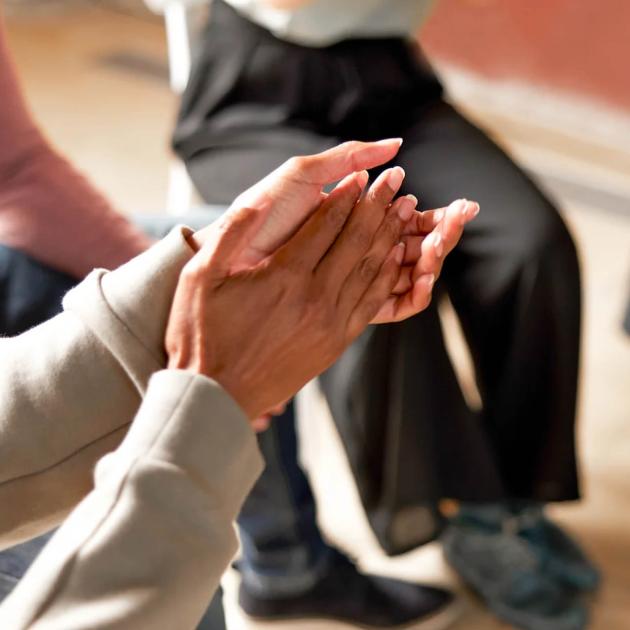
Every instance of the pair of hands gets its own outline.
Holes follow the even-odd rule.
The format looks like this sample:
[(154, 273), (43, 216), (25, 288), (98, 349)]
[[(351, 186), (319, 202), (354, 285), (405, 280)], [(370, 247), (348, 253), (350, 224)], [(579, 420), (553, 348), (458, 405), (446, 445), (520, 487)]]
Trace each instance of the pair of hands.
[[(231, 394), (252, 421), (274, 410), (310, 380), (331, 365), (369, 323), (400, 321), (428, 307), (434, 282), (440, 272), (444, 257), (457, 244), (465, 224), (478, 213), (478, 205), (460, 200), (447, 208), (420, 213), (415, 210), (417, 201), (411, 196), (395, 198), (405, 176), (401, 168), (386, 169), (366, 192), (367, 170), (393, 159), (400, 146), (400, 139), (371, 143), (349, 142), (314, 156), (293, 158), (237, 198), (223, 218), (189, 238), (197, 252), (181, 273), (165, 337), (170, 368), (191, 370), (214, 379)], [(324, 185), (342, 180), (329, 195), (323, 192)], [(265, 421), (257, 421), (258, 428), (263, 428)]]

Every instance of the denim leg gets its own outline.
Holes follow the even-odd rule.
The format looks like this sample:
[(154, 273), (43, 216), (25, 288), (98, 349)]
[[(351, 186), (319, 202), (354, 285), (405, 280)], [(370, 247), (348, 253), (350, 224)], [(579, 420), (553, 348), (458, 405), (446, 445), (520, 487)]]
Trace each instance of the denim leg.
[(223, 592), (221, 587), (219, 587), (205, 613), (198, 625), (196, 630), (226, 630), (225, 620), (222, 599), (223, 601)]
[(28, 569), (44, 546), (45, 546), (54, 532), (50, 532), (39, 537), (5, 550), (0, 553), (0, 602), (8, 596)]
[(317, 524), (315, 501), (307, 478), (299, 464), (295, 422), (294, 405), (292, 401), (283, 415), (274, 419), (270, 428), (259, 436), (259, 445), (266, 462), (265, 469), (246, 501), (238, 519), (240, 528), (243, 556), (239, 566), (245, 586), (259, 595), (278, 596), (300, 593), (310, 588), (325, 569), (330, 555), (330, 549), (323, 540)]

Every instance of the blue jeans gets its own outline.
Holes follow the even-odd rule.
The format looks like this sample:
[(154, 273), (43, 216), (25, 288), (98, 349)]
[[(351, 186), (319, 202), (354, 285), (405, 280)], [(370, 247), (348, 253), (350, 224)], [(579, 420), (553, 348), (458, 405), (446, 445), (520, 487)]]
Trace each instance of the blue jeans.
[[(270, 428), (259, 436), (259, 445), (267, 466), (246, 501), (238, 519), (243, 550), (242, 557), (238, 564), (244, 583), (250, 590), (262, 595), (281, 595), (294, 594), (308, 589), (326, 568), (331, 549), (323, 541), (317, 525), (315, 501), (307, 478), (299, 465), (295, 425), (294, 406), (291, 402), (283, 415), (274, 419)], [(160, 239), (178, 222), (176, 218), (165, 216), (136, 217), (136, 222), (146, 233)], [(182, 220), (192, 229), (199, 229), (218, 217), (225, 209), (220, 206), (205, 206), (186, 215)]]
[(238, 518), (243, 552), (239, 565), (244, 584), (248, 589), (260, 595), (277, 596), (294, 594), (307, 590), (325, 570), (331, 554), (330, 549), (323, 540), (317, 524), (315, 501), (307, 478), (299, 464), (293, 401), (282, 416), (275, 418), (268, 430), (259, 435), (259, 445), (266, 462), (266, 467), (246, 501)]

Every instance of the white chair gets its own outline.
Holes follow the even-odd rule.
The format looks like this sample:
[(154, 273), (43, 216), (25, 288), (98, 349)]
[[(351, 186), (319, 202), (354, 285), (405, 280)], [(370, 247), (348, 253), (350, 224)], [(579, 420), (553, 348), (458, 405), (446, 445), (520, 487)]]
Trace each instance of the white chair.
[[(174, 93), (181, 94), (188, 83), (197, 30), (203, 16), (207, 16), (212, 0), (144, 0), (150, 10), (163, 16), (166, 31), (170, 86)], [(188, 213), (192, 206), (195, 191), (184, 164), (173, 156), (169, 169), (169, 177), (166, 204), (167, 214), (180, 215)]]

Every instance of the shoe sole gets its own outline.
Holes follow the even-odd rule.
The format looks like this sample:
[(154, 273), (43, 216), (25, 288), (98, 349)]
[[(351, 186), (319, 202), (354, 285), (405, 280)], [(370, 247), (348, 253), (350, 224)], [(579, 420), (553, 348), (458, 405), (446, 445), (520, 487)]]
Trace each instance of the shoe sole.
[(274, 623), (276, 627), (298, 621), (311, 622), (335, 622), (351, 628), (360, 628), (364, 630), (445, 630), (459, 620), (463, 614), (465, 606), (462, 598), (456, 597), (450, 604), (440, 611), (425, 619), (412, 621), (396, 625), (380, 626), (354, 623), (342, 618), (331, 616), (307, 616), (303, 615), (299, 616), (258, 617), (247, 613), (241, 609), (242, 613), (248, 618), (257, 622), (266, 623)]

